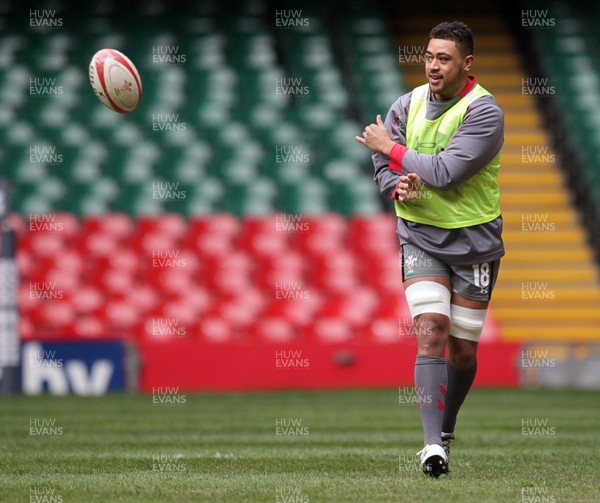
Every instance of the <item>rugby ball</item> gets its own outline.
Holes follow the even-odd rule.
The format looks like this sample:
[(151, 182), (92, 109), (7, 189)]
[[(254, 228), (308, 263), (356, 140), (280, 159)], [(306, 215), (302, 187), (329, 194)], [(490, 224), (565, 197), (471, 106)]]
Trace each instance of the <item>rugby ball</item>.
[(91, 60), (89, 67), (89, 78), (94, 93), (105, 106), (118, 113), (128, 113), (133, 111), (139, 103), (142, 95), (142, 86), (139, 74), (133, 62), (119, 51), (108, 48), (104, 48), (95, 53)]

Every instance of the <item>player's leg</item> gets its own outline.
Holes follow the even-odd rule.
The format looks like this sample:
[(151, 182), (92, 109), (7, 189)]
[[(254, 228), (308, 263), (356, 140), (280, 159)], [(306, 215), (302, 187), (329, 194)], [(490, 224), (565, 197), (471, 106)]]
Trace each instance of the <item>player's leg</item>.
[(441, 436), (445, 397), (447, 385), (447, 366), (444, 354), (450, 329), (450, 277), (420, 277), (405, 282), (405, 292), (413, 318), (417, 348), (417, 354), (415, 362), (414, 377), (415, 388), (424, 432), (424, 445), (441, 444)]
[(451, 320), (450, 335), (448, 339), (448, 359), (447, 363), (448, 383), (442, 430), (442, 439), (446, 453), (449, 457), (450, 443), (453, 438), (458, 413), (473, 383), (477, 369), (477, 361), (476, 356), (479, 339), (482, 331), (491, 293), (497, 277), (499, 261), (491, 263), (477, 264), (471, 267), (453, 267), (453, 290), (451, 304)]
[(448, 472), (447, 457), (443, 448), (441, 435), (448, 373), (446, 360), (444, 354), (450, 328), (449, 310), (450, 300), (450, 278), (433, 276), (412, 279), (404, 283), (406, 295), (413, 316), (417, 346), (417, 353), (414, 371), (414, 381), (420, 415), (423, 428), (424, 448), (419, 452), (422, 470), (425, 474), (435, 477)]
[[(474, 301), (465, 298), (456, 292), (452, 292), (452, 299), (451, 314), (455, 315), (450, 330), (450, 335), (448, 339), (448, 357), (447, 362), (448, 384), (442, 431), (446, 433), (453, 433), (455, 426), (457, 415), (464, 400), (470, 389), (475, 377), (477, 369), (477, 361), (476, 356), (479, 338), (487, 310), (488, 302)], [(457, 314), (457, 309), (461, 312), (462, 319)], [(466, 331), (464, 326), (473, 327)]]
[(434, 476), (447, 472), (447, 460), (442, 447), (441, 432), (447, 383), (447, 369), (444, 354), (450, 328), (451, 272), (443, 263), (412, 245), (403, 245), (403, 263), (402, 267), (406, 299), (414, 322), (417, 350), (414, 375), (415, 386), (424, 434), (424, 449), (421, 453), (421, 466), (424, 472)]
[[(455, 437), (454, 433), (458, 413), (470, 389), (475, 377), (477, 369), (477, 362), (476, 355), (478, 342), (471, 340), (456, 337), (452, 334), (453, 328), (451, 323), (451, 333), (448, 339), (448, 354), (447, 367), (448, 383), (441, 438), (449, 463), (450, 457), (450, 444)], [(487, 302), (478, 304), (463, 298), (454, 291), (452, 298), (452, 305), (472, 309), (476, 309), (485, 316), (487, 308)]]

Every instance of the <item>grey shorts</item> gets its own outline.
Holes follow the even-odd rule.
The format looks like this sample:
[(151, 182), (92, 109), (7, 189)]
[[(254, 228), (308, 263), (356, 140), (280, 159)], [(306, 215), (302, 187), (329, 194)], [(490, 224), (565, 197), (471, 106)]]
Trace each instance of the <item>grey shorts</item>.
[(485, 302), (491, 300), (491, 294), (497, 278), (500, 260), (473, 264), (469, 266), (462, 266), (448, 265), (416, 246), (409, 243), (401, 244), (402, 253), (401, 258), (402, 282), (413, 278), (431, 276), (435, 277), (440, 276), (450, 277), (453, 291), (457, 292), (464, 297), (470, 300)]

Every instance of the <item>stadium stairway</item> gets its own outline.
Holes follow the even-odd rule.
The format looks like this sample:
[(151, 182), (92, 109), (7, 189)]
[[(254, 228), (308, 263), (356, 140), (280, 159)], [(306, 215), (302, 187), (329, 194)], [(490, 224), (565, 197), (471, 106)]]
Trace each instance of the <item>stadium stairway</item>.
[(527, 79), (532, 77), (523, 66), (518, 49), (497, 5), (478, 2), (452, 4), (452, 12), (436, 11), (435, 15), (423, 15), (423, 5), (411, 7), (405, 4), (390, 13), (406, 87), (411, 89), (424, 82), (423, 58), (401, 58), (403, 54), (419, 54), (419, 47), (426, 46), (429, 30), (440, 21), (458, 19), (467, 23), (475, 34), (475, 59), (473, 71), (482, 85), (492, 92), (505, 112), (505, 142), (501, 162), (500, 179), (506, 253), (491, 305), (501, 328), (501, 339), (513, 341), (586, 341), (599, 338), (600, 330), (600, 295), (599, 274), (579, 216), (570, 199), (568, 182), (562, 174), (561, 161), (554, 152), (536, 105), (536, 99), (547, 100), (555, 99), (550, 88), (545, 97), (543, 88)]

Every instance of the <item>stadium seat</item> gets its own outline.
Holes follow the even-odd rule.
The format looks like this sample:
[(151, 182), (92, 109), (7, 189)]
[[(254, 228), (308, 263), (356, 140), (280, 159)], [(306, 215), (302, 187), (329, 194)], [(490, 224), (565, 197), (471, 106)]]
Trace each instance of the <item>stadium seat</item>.
[(225, 319), (221, 316), (217, 314), (204, 317), (194, 328), (195, 328), (194, 334), (201, 340), (205, 342), (223, 344), (234, 342), (236, 339), (234, 330), (230, 322)]
[(258, 319), (250, 329), (250, 336), (253, 341), (259, 343), (271, 343), (284, 344), (296, 341), (298, 340), (298, 335), (290, 321), (285, 317), (282, 316), (278, 317), (262, 317)]
[(313, 326), (308, 330), (312, 340), (323, 343), (334, 343), (347, 342), (354, 339), (354, 333), (349, 323), (341, 317), (331, 316), (324, 316), (316, 319)]

